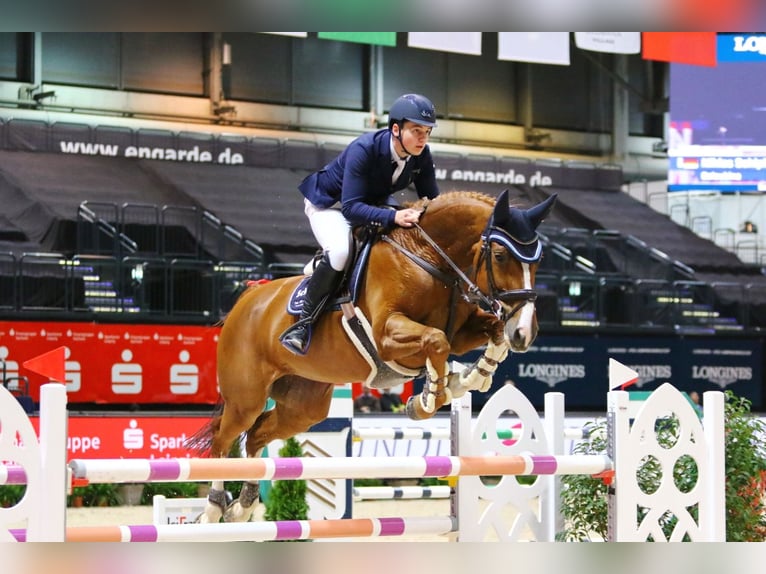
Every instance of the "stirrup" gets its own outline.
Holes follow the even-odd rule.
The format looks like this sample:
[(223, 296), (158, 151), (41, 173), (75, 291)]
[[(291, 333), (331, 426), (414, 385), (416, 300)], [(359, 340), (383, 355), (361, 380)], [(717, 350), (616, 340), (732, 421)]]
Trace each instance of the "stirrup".
[[(310, 334), (311, 322), (307, 319), (295, 323), (286, 329), (279, 338), (281, 344), (288, 350), (298, 355), (305, 355), (308, 350), (310, 339)], [(303, 328), (305, 335), (302, 339), (298, 338), (295, 332), (301, 329)], [(297, 344), (302, 344), (301, 348)]]

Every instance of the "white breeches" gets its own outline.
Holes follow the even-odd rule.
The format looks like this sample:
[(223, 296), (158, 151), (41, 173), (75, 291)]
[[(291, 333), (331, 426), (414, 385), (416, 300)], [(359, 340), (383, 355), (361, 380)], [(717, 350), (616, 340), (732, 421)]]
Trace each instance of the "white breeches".
[(338, 208), (334, 207), (323, 209), (317, 207), (304, 198), (304, 211), (309, 220), (312, 231), (319, 244), (328, 257), (331, 267), (337, 271), (343, 271), (349, 256), (351, 226)]

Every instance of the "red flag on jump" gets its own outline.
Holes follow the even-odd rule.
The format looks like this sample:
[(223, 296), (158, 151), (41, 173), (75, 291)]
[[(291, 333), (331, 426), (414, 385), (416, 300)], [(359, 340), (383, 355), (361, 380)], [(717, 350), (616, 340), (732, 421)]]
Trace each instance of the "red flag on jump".
[(61, 346), (53, 350), (28, 360), (23, 363), (23, 367), (38, 374), (46, 377), (51, 381), (59, 382), (61, 383), (65, 382), (65, 347)]
[(639, 381), (639, 376), (636, 371), (609, 357), (609, 391), (617, 389), (623, 390)]

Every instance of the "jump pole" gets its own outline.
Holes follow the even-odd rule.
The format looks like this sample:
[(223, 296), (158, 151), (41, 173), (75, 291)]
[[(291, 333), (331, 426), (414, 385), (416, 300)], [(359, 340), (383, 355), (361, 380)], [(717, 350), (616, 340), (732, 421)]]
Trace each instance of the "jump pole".
[(27, 484), (27, 477), (23, 466), (12, 464), (0, 465), (0, 486), (9, 485), (23, 485)]
[[(66, 527), (66, 542), (193, 542), (266, 541), (343, 538), (356, 537), (391, 537), (422, 534), (445, 534), (453, 531), (455, 527), (453, 518), (448, 516), (438, 517), (405, 517), (315, 520), (275, 521), (232, 523), (165, 525), (133, 525), (74, 527)], [(18, 541), (27, 541), (25, 530), (17, 529), (11, 531)]]
[(95, 483), (214, 481), (316, 479), (358, 479), (385, 476), (402, 478), (444, 477), (494, 475), (530, 475), (595, 474), (611, 469), (611, 461), (607, 455), (523, 455), (509, 456), (444, 456), (369, 458), (365, 457), (238, 459), (189, 458), (185, 459), (74, 459), (70, 461), (73, 477)]
[(398, 486), (400, 487), (385, 486), (353, 487), (352, 493), (354, 500), (375, 500), (408, 499), (425, 499), (448, 498), (451, 494), (451, 488), (447, 485), (436, 485), (432, 486)]

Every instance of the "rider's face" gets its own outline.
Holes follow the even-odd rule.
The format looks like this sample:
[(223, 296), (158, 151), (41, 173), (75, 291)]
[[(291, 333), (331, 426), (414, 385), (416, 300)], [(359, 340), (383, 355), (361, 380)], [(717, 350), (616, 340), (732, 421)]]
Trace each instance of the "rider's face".
[(431, 134), (432, 128), (409, 121), (405, 121), (402, 130), (397, 124), (392, 127), (395, 136), (401, 135), (401, 139), (405, 149), (413, 155), (418, 156), (423, 152)]

